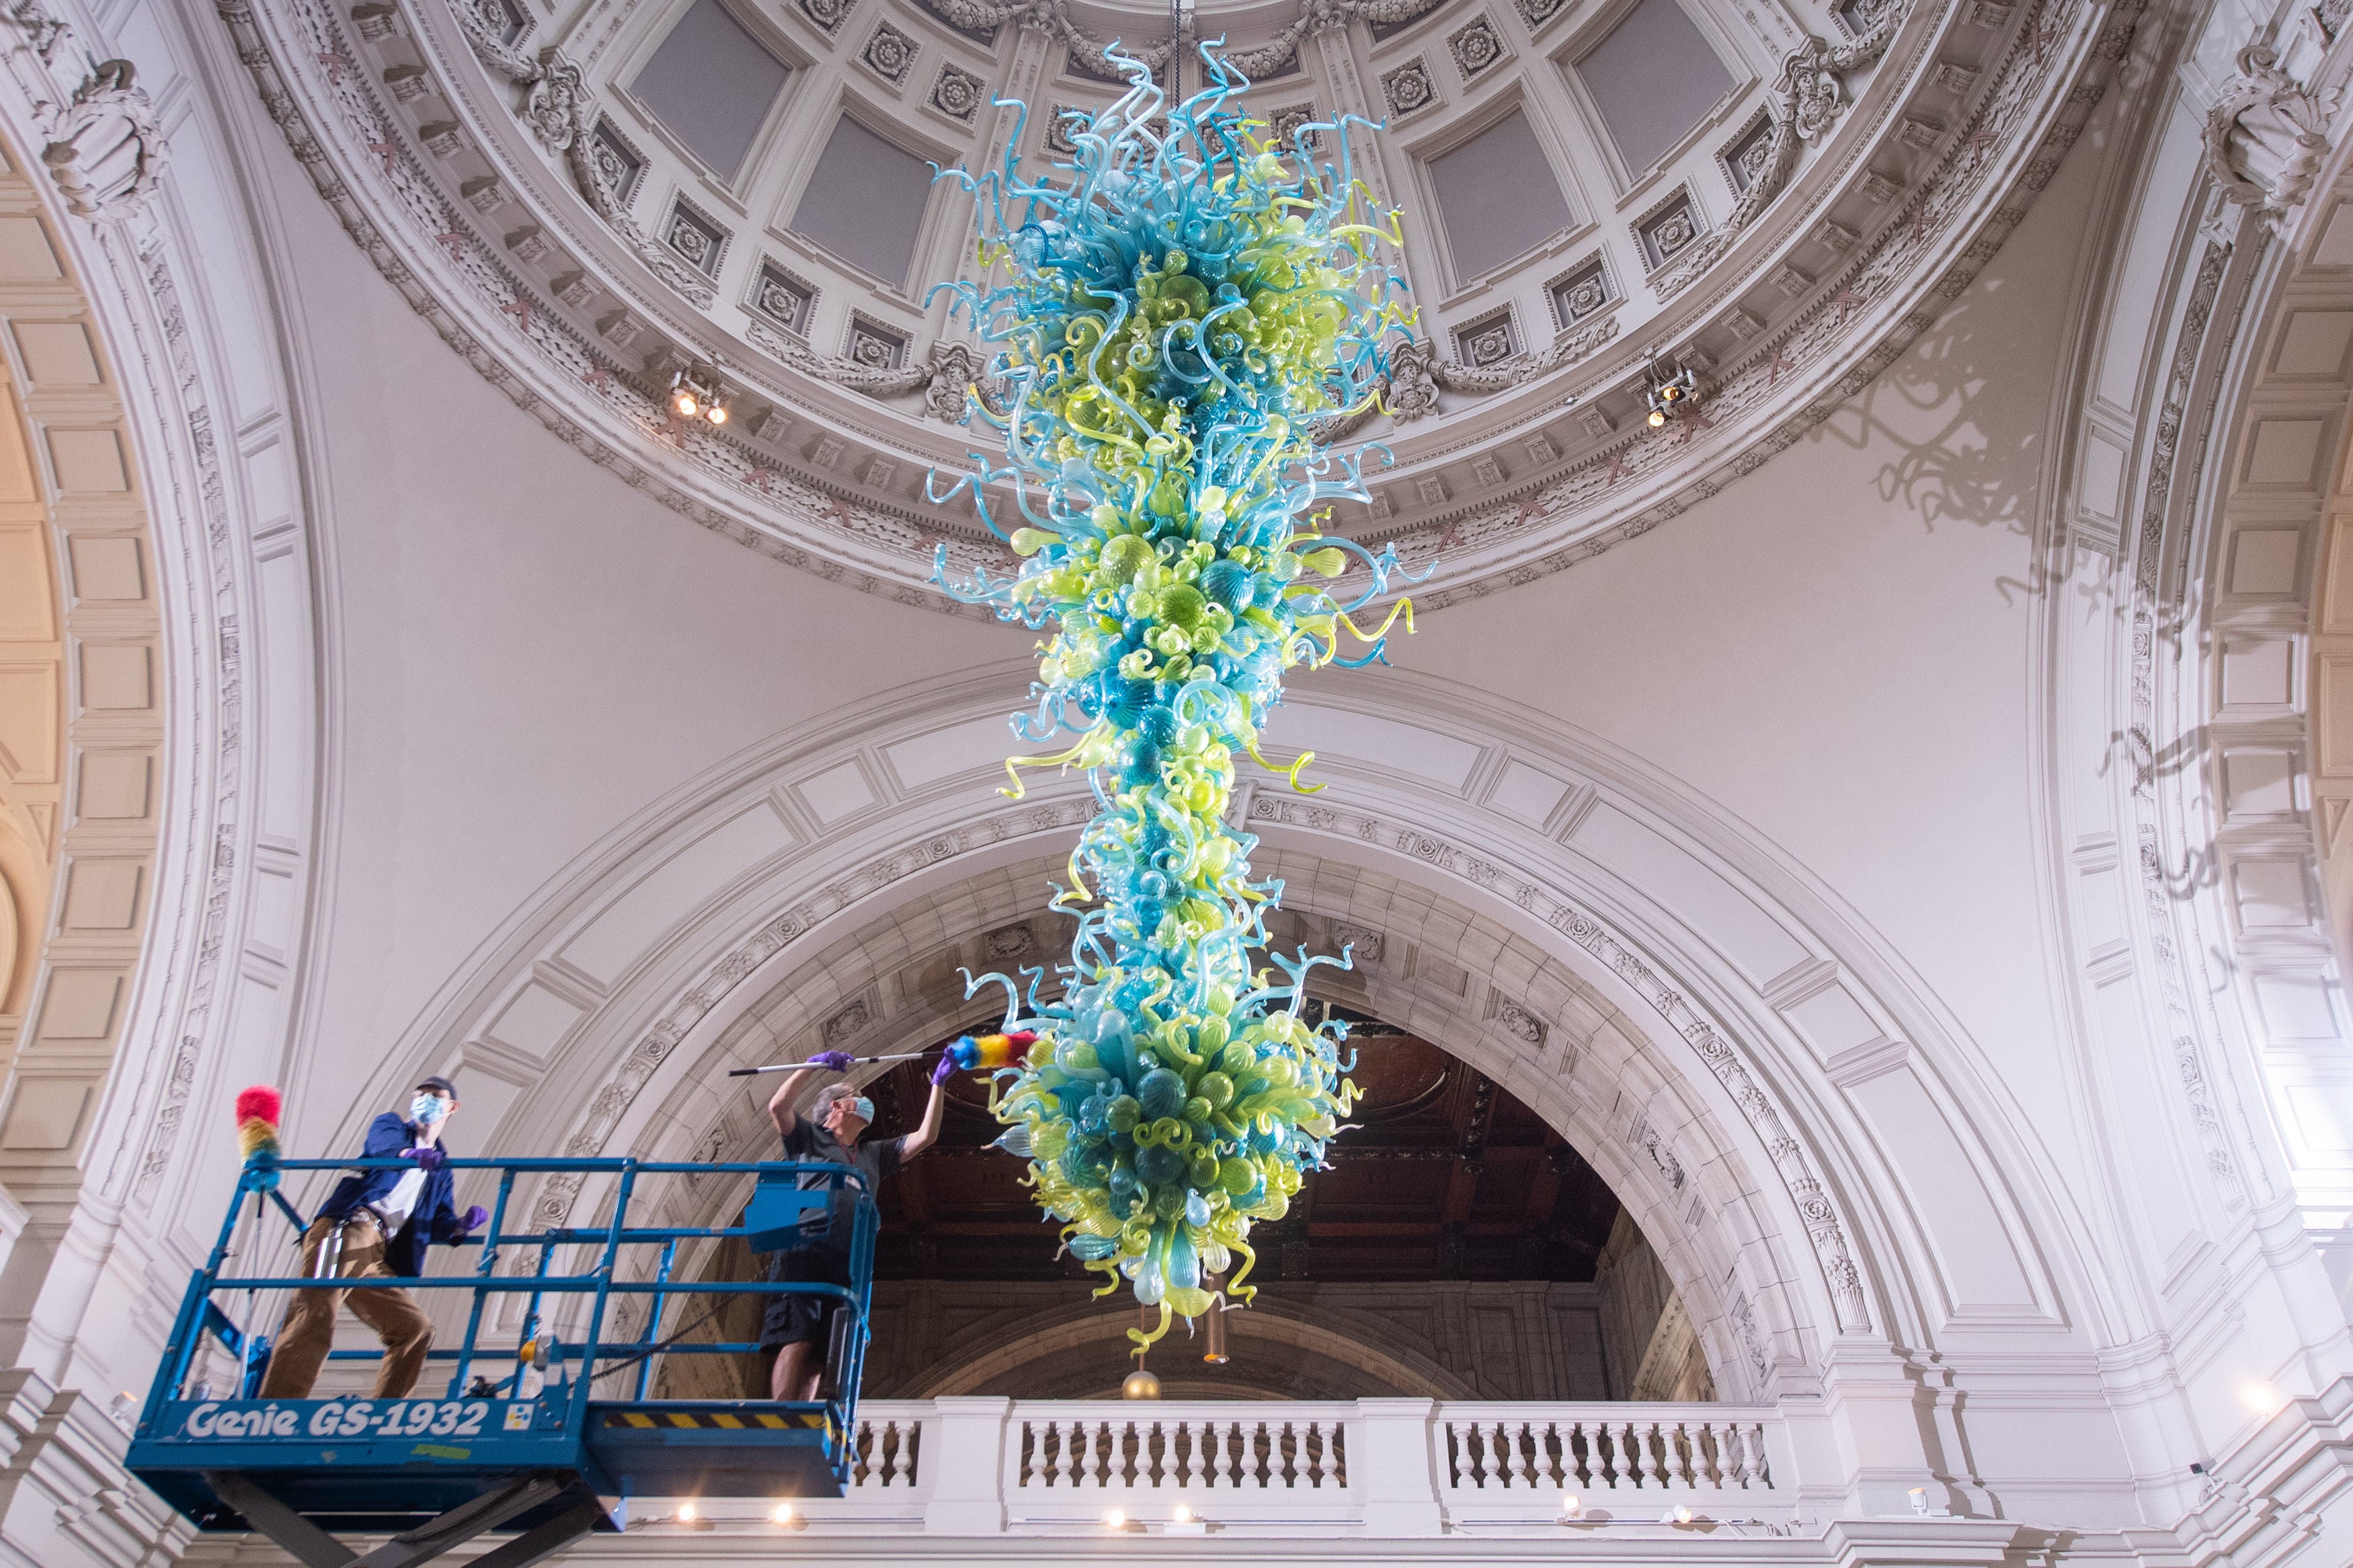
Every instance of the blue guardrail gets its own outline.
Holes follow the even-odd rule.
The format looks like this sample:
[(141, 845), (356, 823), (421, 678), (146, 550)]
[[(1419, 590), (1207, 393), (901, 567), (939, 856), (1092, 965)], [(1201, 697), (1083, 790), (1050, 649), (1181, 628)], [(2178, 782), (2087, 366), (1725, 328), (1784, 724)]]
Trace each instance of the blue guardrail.
[[(515, 1534), (476, 1562), (479, 1568), (524, 1568), (589, 1531), (625, 1528), (631, 1496), (838, 1498), (848, 1479), (869, 1320), (876, 1206), (853, 1167), (823, 1164), (658, 1163), (626, 1159), (448, 1159), (449, 1170), (498, 1173), (486, 1228), (459, 1245), (473, 1251), (470, 1271), (366, 1283), (466, 1300), (465, 1331), (455, 1346), (436, 1345), (411, 1398), (259, 1399), (273, 1325), (297, 1290), (320, 1282), (292, 1272), (228, 1271), (234, 1260), (298, 1256), (306, 1221), (275, 1178), (300, 1172), (410, 1168), (402, 1160), (283, 1161), (244, 1169), (212, 1253), (192, 1277), (128, 1453), (129, 1468), (199, 1527), (210, 1531), (259, 1530), (316, 1568), (410, 1568), (489, 1530)], [(728, 1297), (797, 1294), (839, 1299), (822, 1398), (810, 1402), (656, 1398), (656, 1368), (668, 1357), (744, 1355), (757, 1343), (685, 1338), (713, 1320)], [(804, 1242), (849, 1214), (849, 1285), (792, 1281), (690, 1282), (671, 1278), (682, 1247), (741, 1237), (758, 1253)], [(752, 1199), (733, 1226), (633, 1226), (629, 1215), (659, 1178), (754, 1176)], [(566, 1173), (607, 1190), (602, 1225), (510, 1229), (515, 1188)], [(396, 1532), (393, 1541), (362, 1556), (332, 1538), (333, 1532)], [(373, 1348), (331, 1352), (330, 1367), (384, 1357)], [(522, 1298), (521, 1316), (493, 1309), (496, 1297)]]

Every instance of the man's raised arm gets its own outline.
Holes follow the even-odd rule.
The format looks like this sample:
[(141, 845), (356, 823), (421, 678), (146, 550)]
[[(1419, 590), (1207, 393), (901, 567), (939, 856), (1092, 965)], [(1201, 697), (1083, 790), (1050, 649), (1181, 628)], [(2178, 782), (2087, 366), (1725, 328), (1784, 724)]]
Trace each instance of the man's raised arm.
[(785, 1073), (768, 1103), (767, 1111), (780, 1135), (789, 1136), (797, 1115), (788, 1105), (797, 1082), (797, 1073), (811, 1068), (843, 1070), (854, 1064), (854, 1059), (849, 1053), (835, 1051), (819, 1051)]

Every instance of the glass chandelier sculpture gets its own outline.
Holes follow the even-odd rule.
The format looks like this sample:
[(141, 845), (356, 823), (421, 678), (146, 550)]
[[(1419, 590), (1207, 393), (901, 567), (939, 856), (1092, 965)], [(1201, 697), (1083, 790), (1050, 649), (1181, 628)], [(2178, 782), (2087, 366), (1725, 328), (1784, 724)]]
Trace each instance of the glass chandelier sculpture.
[[(1086, 769), (1098, 806), (1052, 903), (1079, 922), (1059, 988), (1041, 997), (1046, 970), (986, 976), (1007, 990), (1005, 1034), (959, 1045), (963, 1065), (993, 1070), (991, 1107), (1072, 1253), (1161, 1314), (1138, 1347), (1213, 1305), (1219, 1287), (1246, 1300), (1251, 1224), (1281, 1216), (1352, 1105), (1343, 1022), (1303, 1018), (1305, 973), (1334, 958), (1268, 953), (1264, 921), (1282, 885), (1250, 878), (1254, 837), (1227, 824), (1238, 755), (1266, 763), (1259, 737), (1291, 666), (1369, 663), (1409, 606), (1401, 599), (1369, 630), (1351, 620), (1398, 575), (1396, 558), (1319, 531), (1323, 501), (1364, 496), (1356, 455), (1331, 452), (1316, 439), (1317, 423), (1362, 410), (1381, 384), (1384, 333), (1411, 324), (1377, 247), (1398, 243), (1396, 214), (1375, 212), (1350, 166), (1350, 119), (1301, 127), (1282, 147), (1228, 102), (1246, 84), (1207, 47), (1207, 87), (1170, 105), (1142, 62), (1110, 51), (1131, 87), (1111, 108), (1070, 122), (1074, 154), (1033, 183), (1018, 172), (1018, 128), (1000, 168), (977, 178), (955, 170), (980, 211), (980, 280), (945, 285), (994, 353), (1006, 456), (933, 500), (970, 485), (981, 515), (1023, 562), (1010, 580), (981, 574), (952, 591), (1043, 631), (1036, 709), (1013, 720), (1026, 742), (1075, 733), (1067, 750), (1008, 761), (1017, 799), (1024, 765)], [(982, 486), (1007, 485), (1021, 524), (1007, 534)]]

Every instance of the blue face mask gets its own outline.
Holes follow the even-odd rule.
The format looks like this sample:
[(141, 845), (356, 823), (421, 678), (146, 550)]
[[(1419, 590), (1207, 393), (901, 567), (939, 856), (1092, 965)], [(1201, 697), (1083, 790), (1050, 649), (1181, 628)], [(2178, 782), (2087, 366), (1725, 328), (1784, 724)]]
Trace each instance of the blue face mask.
[(440, 1096), (429, 1093), (418, 1093), (412, 1101), (410, 1120), (414, 1122), (428, 1126), (438, 1122), (447, 1115), (450, 1101)]
[(871, 1098), (860, 1097), (842, 1103), (850, 1114), (870, 1124), (874, 1120), (874, 1107)]

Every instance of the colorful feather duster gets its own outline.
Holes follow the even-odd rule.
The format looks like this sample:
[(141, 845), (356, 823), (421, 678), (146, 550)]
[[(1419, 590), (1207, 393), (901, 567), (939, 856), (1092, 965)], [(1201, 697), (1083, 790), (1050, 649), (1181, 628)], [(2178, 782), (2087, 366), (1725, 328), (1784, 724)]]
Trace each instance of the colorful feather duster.
[(282, 1112), (282, 1093), (275, 1087), (257, 1084), (240, 1091), (235, 1101), (239, 1152), (246, 1164), (268, 1171), (272, 1170), (280, 1155), (279, 1127)]

